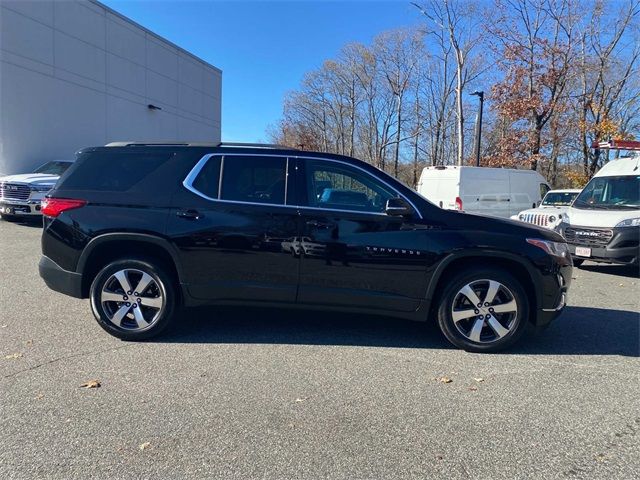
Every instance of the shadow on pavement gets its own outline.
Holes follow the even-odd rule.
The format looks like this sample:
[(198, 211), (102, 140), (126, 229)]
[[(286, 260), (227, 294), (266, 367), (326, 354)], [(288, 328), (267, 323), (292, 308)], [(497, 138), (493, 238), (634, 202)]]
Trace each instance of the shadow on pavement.
[(640, 278), (640, 267), (636, 266), (619, 265), (611, 264), (597, 264), (591, 263), (589, 264), (585, 264), (577, 269), (574, 268), (574, 272), (582, 270), (597, 273), (617, 275), (632, 278)]
[(0, 219), (0, 221), (6, 222), (22, 226), (30, 227), (35, 228), (42, 228), (43, 224), (42, 216), (19, 216), (8, 220), (5, 218)]
[[(221, 307), (186, 310), (179, 324), (168, 333), (155, 340), (159, 342), (180, 343), (230, 343), (324, 345), (408, 348), (454, 349), (443, 337), (434, 322), (421, 323), (394, 318), (317, 311)], [(567, 307), (561, 316), (544, 331), (525, 339), (504, 354), (553, 355), (613, 355), (640, 356), (640, 314), (636, 312), (582, 307)]]

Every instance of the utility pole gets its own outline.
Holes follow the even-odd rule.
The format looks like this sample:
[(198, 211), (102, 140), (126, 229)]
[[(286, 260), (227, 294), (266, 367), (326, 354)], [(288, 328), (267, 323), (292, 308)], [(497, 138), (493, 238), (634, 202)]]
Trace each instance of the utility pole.
[(476, 90), (470, 95), (478, 96), (479, 100), (479, 109), (476, 120), (476, 144), (475, 148), (476, 158), (476, 166), (479, 167), (480, 165), (480, 154), (481, 142), (482, 124), (483, 110), (484, 96), (484, 92)]

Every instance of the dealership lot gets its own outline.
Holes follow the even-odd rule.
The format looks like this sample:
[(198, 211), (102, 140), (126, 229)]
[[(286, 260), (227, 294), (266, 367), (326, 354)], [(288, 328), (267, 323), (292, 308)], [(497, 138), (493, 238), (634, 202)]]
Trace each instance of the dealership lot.
[[(179, 329), (148, 343), (124, 343), (104, 333), (93, 320), (86, 302), (50, 292), (38, 277), (39, 225), (0, 222), (0, 445), (0, 478), (123, 478), (198, 478), (205, 475), (229, 478), (353, 478), (512, 478), (526, 475), (541, 478), (633, 478), (640, 468), (640, 350), (639, 281), (633, 271), (613, 266), (589, 264), (576, 272), (567, 310), (549, 329), (502, 355), (474, 355), (450, 348), (436, 329), (394, 319), (302, 312), (227, 309), (188, 311)], [(100, 388), (80, 388), (81, 383), (98, 380)]]

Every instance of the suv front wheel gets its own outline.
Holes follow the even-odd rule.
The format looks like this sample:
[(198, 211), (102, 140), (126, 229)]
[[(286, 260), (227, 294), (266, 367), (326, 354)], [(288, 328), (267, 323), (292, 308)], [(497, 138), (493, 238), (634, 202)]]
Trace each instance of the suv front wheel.
[(471, 352), (491, 352), (501, 350), (514, 344), (523, 334), (527, 328), (529, 312), (528, 298), (520, 282), (506, 271), (492, 268), (473, 268), (460, 273), (450, 280), (444, 290), (438, 310), (438, 323), (445, 337), (454, 345)]
[(119, 259), (103, 267), (93, 280), (90, 291), (90, 298), (92, 311), (100, 326), (111, 335), (126, 340), (143, 340), (157, 335), (168, 326), (172, 319), (177, 299), (177, 291), (171, 278), (160, 266), (143, 259)]

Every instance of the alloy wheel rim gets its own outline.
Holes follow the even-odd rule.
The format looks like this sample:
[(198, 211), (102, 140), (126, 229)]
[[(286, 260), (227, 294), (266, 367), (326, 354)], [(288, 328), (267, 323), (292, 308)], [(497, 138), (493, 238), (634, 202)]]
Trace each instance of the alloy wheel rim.
[(467, 339), (475, 343), (488, 344), (498, 341), (508, 335), (515, 327), (518, 316), (518, 309), (515, 297), (509, 288), (497, 281), (488, 279), (481, 279), (468, 283), (461, 288), (455, 296), (451, 310), (452, 318), (456, 329)]
[(165, 300), (162, 289), (157, 281), (150, 274), (138, 269), (122, 269), (111, 275), (104, 284), (100, 296), (100, 302), (109, 321), (117, 327), (131, 331), (141, 331), (149, 328), (158, 321), (165, 304)]

